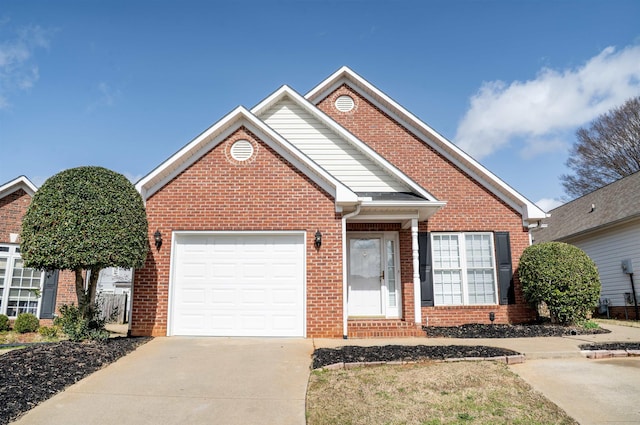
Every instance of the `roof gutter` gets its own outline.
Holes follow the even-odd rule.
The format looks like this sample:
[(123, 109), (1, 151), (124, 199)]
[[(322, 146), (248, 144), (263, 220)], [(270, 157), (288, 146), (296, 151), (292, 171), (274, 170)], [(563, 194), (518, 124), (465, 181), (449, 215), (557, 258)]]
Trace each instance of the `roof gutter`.
[(346, 229), (347, 219), (351, 218), (359, 214), (361, 210), (361, 204), (357, 203), (355, 211), (347, 214), (342, 217), (342, 239), (343, 269), (343, 339), (348, 339), (348, 307), (347, 298), (348, 294), (347, 271), (347, 231)]

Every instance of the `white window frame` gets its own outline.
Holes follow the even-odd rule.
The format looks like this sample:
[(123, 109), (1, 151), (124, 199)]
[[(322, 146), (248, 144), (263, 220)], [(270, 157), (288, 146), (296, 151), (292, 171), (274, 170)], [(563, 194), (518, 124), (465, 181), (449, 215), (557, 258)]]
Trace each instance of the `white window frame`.
[[(9, 296), (11, 288), (15, 260), (22, 259), (19, 248), (19, 245), (7, 244), (0, 244), (0, 247), (8, 248), (8, 251), (0, 251), (0, 258), (6, 259), (7, 263), (5, 273), (4, 282), (2, 282), (2, 289), (3, 287), (1, 298), (0, 314), (4, 314), (7, 315), (7, 311), (9, 300)], [(40, 296), (36, 298), (37, 304), (35, 315), (39, 318), (40, 317), (41, 303), (44, 278), (45, 272), (41, 272), (38, 288), (40, 292)], [(11, 318), (16, 318), (17, 316), (8, 316)]]
[[(434, 286), (434, 306), (477, 306), (498, 305), (499, 300), (498, 287), (496, 258), (495, 245), (495, 236), (493, 232), (431, 232), (430, 239), (430, 246), (432, 258), (432, 283)], [(488, 235), (491, 246), (490, 250), (492, 254), (492, 271), (494, 287), (494, 299), (492, 303), (478, 304), (471, 304), (469, 301), (469, 283), (467, 277), (467, 273), (468, 269), (476, 269), (479, 267), (468, 267), (466, 251), (466, 235)], [(462, 304), (446, 304), (438, 303), (436, 298), (435, 281), (435, 272), (439, 270), (460, 270), (461, 278)], [(435, 256), (434, 249), (435, 246), (434, 239), (439, 236), (457, 236), (458, 243), (460, 267), (457, 269), (437, 267), (434, 260)]]

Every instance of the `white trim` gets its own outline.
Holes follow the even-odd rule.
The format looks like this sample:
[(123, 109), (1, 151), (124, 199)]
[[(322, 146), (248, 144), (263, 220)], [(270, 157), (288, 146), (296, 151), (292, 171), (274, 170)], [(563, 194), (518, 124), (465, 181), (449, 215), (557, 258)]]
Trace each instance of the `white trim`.
[[(495, 248), (495, 233), (483, 231), (477, 232), (469, 231), (471, 232), (431, 232), (429, 245), (432, 252), (432, 273), (435, 275), (436, 268), (433, 260), (434, 236), (457, 236), (458, 240), (458, 247), (459, 253), (461, 286), (462, 296), (462, 304), (437, 304), (435, 294), (435, 276), (432, 283), (434, 286), (434, 306), (491, 306), (499, 304), (499, 286), (497, 278), (497, 262)], [(486, 235), (490, 236), (489, 240), (491, 244), (492, 265), (494, 289), (494, 302), (483, 304), (470, 304), (469, 299), (468, 282), (466, 272), (469, 268), (467, 264), (466, 247), (466, 235)], [(453, 270), (453, 269), (442, 268), (438, 270)]]
[(33, 197), (37, 191), (37, 187), (25, 176), (20, 176), (0, 186), (0, 199), (22, 188), (29, 196)]
[(347, 67), (344, 66), (315, 87), (305, 95), (306, 99), (316, 104), (334, 90), (344, 83), (352, 82), (350, 86), (356, 91), (410, 131), (424, 142), (433, 148), (513, 208), (521, 213), (524, 221), (536, 221), (547, 217), (547, 213), (503, 181), (455, 145), (374, 86)]
[(240, 127), (244, 126), (295, 166), (312, 180), (334, 197), (337, 203), (355, 204), (358, 196), (328, 173), (309, 158), (243, 107), (238, 107), (232, 111), (165, 161), (150, 173), (135, 184), (136, 188), (145, 200), (163, 187), (172, 179), (198, 160), (211, 149), (219, 144)]
[[(22, 256), (20, 252), (18, 252), (19, 246), (18, 244), (12, 244), (2, 243), (0, 246), (8, 248), (8, 251), (0, 251), (0, 258), (6, 258), (7, 262), (5, 272), (2, 295), (0, 295), (0, 300), (2, 305), (0, 308), (0, 314), (6, 315), (14, 320), (17, 316), (8, 316), (7, 311), (9, 299), (9, 296), (11, 289), (28, 289), (21, 287), (13, 287), (12, 282), (15, 260), (19, 259), (22, 260)], [(42, 297), (40, 296), (35, 298), (36, 306), (36, 312), (33, 314), (38, 318), (40, 318), (42, 303)], [(38, 289), (42, 295), (44, 289), (45, 272), (40, 270), (40, 281)], [(37, 272), (39, 270), (32, 269)]]
[(418, 220), (414, 218), (415, 219), (411, 219), (412, 254), (413, 277), (414, 295), (414, 319), (416, 324), (420, 324), (422, 322), (421, 311), (421, 292), (419, 268), (419, 255), (418, 232)]
[(421, 186), (410, 178), (394, 165), (376, 152), (370, 147), (360, 140), (307, 100), (289, 87), (285, 85), (251, 109), (252, 113), (258, 116), (281, 99), (287, 97), (315, 118), (319, 120), (334, 132), (343, 138), (369, 158), (380, 166), (390, 175), (405, 185), (417, 194), (431, 201), (438, 201), (436, 198)]
[(177, 243), (178, 238), (186, 236), (215, 235), (239, 235), (243, 236), (256, 235), (283, 235), (302, 236), (302, 241), (303, 245), (302, 249), (304, 258), (303, 265), (303, 304), (302, 308), (303, 332), (303, 337), (307, 338), (307, 231), (293, 231), (245, 231), (241, 230), (237, 231), (215, 231), (172, 231), (172, 240), (170, 257), (169, 288), (167, 311), (167, 336), (172, 336), (173, 322), (173, 299), (175, 296), (175, 262)]

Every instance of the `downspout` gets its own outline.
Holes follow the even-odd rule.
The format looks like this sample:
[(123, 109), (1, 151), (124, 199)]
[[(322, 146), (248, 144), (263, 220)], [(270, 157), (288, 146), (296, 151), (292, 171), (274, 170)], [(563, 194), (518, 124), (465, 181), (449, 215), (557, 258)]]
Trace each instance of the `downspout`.
[(348, 323), (347, 298), (348, 294), (347, 271), (347, 236), (346, 225), (347, 219), (351, 218), (359, 214), (361, 209), (361, 205), (359, 202), (356, 207), (355, 211), (345, 215), (342, 218), (342, 242), (343, 264), (343, 339), (348, 339)]

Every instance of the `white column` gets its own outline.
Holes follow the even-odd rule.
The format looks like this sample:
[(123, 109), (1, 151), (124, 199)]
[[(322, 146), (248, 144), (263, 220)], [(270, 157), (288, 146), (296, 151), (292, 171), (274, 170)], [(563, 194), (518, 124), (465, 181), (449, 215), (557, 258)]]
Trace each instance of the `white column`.
[(421, 316), (421, 290), (420, 285), (419, 262), (418, 228), (418, 220), (415, 218), (411, 220), (412, 249), (413, 271), (414, 297), (414, 307), (415, 323), (418, 324), (422, 323)]

